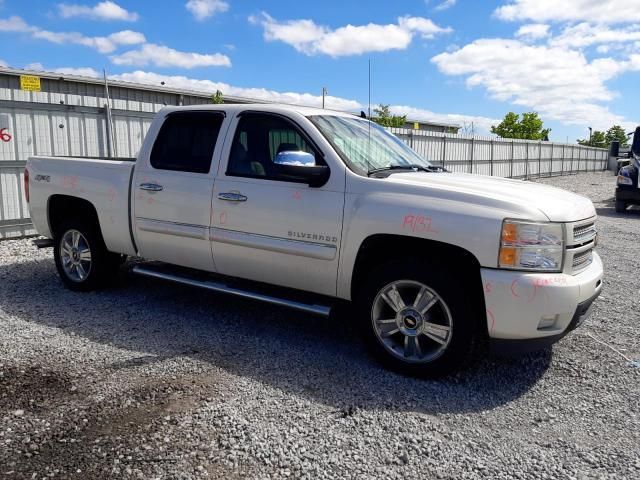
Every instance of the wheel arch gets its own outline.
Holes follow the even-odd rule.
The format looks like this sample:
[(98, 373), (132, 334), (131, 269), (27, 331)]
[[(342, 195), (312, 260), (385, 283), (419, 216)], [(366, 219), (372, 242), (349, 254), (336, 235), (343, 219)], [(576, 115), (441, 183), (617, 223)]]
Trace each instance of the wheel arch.
[[(94, 205), (88, 200), (72, 196), (56, 194), (48, 198), (47, 205), (47, 215), (50, 232), (55, 237), (66, 221), (72, 219), (81, 221), (95, 228), (101, 233), (99, 219), (97, 211)], [(71, 214), (72, 210), (75, 213)]]
[[(458, 277), (462, 275), (464, 280), (471, 288), (471, 293), (479, 308), (485, 311), (485, 305), (480, 266), (480, 262), (470, 251), (458, 246), (433, 240), (392, 234), (375, 234), (364, 239), (358, 250), (352, 273), (350, 287), (351, 299), (355, 298), (359, 287), (369, 271), (382, 263), (408, 258), (424, 259), (434, 261), (440, 266), (450, 266)], [(481, 322), (481, 330), (488, 335), (486, 315), (477, 315)]]

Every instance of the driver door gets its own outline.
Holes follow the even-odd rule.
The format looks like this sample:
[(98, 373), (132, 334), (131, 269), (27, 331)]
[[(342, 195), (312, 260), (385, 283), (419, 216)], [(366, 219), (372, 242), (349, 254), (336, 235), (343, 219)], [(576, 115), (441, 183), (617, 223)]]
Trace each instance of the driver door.
[(305, 152), (312, 155), (299, 155), (299, 157), (312, 158), (316, 165), (324, 164), (322, 153), (300, 128), (283, 116), (263, 113), (243, 112), (234, 121), (232, 142), (225, 147), (213, 193), (211, 235), (213, 256), (219, 273), (328, 295), (335, 295), (344, 201), (344, 175), (333, 174), (323, 186), (316, 188), (278, 175), (274, 161), (280, 152)]

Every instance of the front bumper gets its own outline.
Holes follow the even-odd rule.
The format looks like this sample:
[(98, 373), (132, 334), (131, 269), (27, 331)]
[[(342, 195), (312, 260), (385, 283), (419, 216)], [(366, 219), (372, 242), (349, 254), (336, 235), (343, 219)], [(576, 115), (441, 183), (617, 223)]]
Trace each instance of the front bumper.
[(640, 204), (640, 188), (626, 187), (627, 188), (618, 186), (615, 192), (615, 199), (619, 201), (623, 201), (627, 203), (636, 204)]
[(481, 269), (485, 300), (488, 332), (491, 345), (506, 347), (506, 343), (513, 343), (514, 349), (523, 352), (528, 345), (538, 348), (551, 344), (582, 323), (587, 316), (593, 302), (601, 292), (603, 269), (601, 259), (595, 251), (591, 265), (580, 273), (575, 275), (556, 273), (551, 274), (519, 272), (493, 269)]

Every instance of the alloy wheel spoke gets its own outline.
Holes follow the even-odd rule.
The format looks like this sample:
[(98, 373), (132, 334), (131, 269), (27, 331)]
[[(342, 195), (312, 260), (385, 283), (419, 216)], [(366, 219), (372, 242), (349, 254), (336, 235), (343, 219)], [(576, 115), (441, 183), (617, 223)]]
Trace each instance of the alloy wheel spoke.
[(72, 243), (74, 248), (78, 248), (79, 243), (80, 239), (80, 233), (77, 231), (73, 231), (72, 234)]
[(386, 338), (391, 336), (399, 332), (400, 331), (397, 327), (385, 332), (383, 332), (381, 333), (381, 337)]
[(425, 322), (421, 333), (440, 344), (443, 345), (447, 342), (450, 332), (450, 327), (429, 322)]
[(79, 277), (82, 281), (86, 276), (86, 272), (82, 264), (78, 263), (77, 265), (76, 263), (76, 269)]
[(395, 285), (392, 285), (388, 290), (381, 295), (386, 302), (396, 313), (406, 307), (405, 303)]
[(437, 304), (439, 300), (437, 296), (432, 296), (426, 304), (420, 309), (419, 310), (422, 315), (426, 315), (429, 310), (435, 305)]
[(89, 262), (90, 260), (91, 262), (91, 251), (87, 248), (83, 250), (78, 251), (80, 260)]

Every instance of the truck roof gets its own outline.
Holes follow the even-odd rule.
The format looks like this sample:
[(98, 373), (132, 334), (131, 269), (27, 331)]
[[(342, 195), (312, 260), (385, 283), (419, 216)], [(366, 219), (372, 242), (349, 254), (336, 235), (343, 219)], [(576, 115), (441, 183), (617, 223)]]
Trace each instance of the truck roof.
[(251, 103), (249, 104), (209, 104), (182, 106), (172, 106), (164, 107), (161, 111), (166, 112), (196, 110), (200, 111), (205, 110), (215, 111), (219, 110), (227, 112), (238, 112), (250, 110), (253, 111), (279, 113), (289, 113), (294, 112), (304, 116), (319, 115), (327, 115), (347, 117), (357, 117), (356, 114), (341, 111), (317, 108), (284, 104), (275, 104)]

